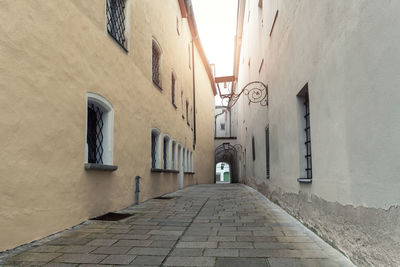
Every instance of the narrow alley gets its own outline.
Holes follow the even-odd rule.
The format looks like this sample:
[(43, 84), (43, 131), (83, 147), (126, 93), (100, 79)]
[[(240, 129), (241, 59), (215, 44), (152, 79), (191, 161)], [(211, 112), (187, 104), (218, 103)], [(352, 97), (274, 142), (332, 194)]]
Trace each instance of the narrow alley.
[(228, 185), (197, 185), (130, 207), (119, 212), (133, 215), (118, 222), (90, 220), (78, 226), (20, 248), (0, 260), (0, 264), (7, 266), (108, 266), (116, 265), (135, 266), (255, 266), (353, 266), (344, 256), (324, 242), (317, 236), (259, 193), (247, 186), (238, 184)]

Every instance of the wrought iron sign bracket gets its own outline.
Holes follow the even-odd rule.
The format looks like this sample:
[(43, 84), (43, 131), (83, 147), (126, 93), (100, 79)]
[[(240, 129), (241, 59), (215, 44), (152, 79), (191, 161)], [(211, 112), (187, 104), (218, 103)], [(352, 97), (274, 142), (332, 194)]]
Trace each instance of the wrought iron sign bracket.
[(262, 106), (268, 106), (268, 86), (266, 86), (263, 82), (257, 81), (252, 81), (254, 82), (250, 82), (245, 86), (244, 86), (242, 90), (238, 93), (237, 94), (233, 92), (230, 94), (221, 95), (222, 100), (228, 99), (228, 103), (227, 107), (230, 108), (235, 105), (235, 104), (238, 100), (242, 94), (243, 94), (248, 97), (249, 103), (258, 103)]

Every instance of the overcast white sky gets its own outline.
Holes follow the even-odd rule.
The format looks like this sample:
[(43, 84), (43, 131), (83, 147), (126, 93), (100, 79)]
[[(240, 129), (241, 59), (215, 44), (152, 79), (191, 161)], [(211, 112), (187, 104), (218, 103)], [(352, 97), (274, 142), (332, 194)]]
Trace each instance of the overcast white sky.
[(234, 38), (236, 30), (237, 0), (192, 0), (195, 16), (200, 37), (202, 43), (208, 59), (210, 63), (216, 65), (216, 76), (227, 76), (233, 74), (233, 64), (234, 42)]

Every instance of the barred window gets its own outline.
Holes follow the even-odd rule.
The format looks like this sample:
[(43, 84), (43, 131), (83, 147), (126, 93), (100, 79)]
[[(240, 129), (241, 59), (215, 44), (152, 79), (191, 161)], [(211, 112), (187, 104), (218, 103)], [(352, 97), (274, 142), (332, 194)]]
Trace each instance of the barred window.
[(170, 138), (168, 136), (164, 136), (163, 145), (163, 167), (165, 170), (170, 169), (169, 151), (170, 142)]
[(190, 125), (189, 114), (189, 103), (190, 102), (186, 101), (186, 117), (187, 125)]
[(173, 170), (177, 170), (176, 157), (176, 148), (177, 144), (176, 141), (172, 141), (172, 158), (171, 169)]
[(266, 176), (268, 180), (270, 177), (270, 151), (269, 134), (269, 128), (268, 126), (265, 130), (266, 146)]
[(171, 94), (172, 100), (172, 104), (176, 109), (176, 101), (175, 97), (176, 93), (176, 77), (174, 73), (172, 71), (171, 78)]
[(86, 162), (91, 163), (105, 165), (111, 165), (112, 163), (113, 138), (112, 134), (113, 130), (113, 110), (111, 104), (99, 95), (88, 93), (87, 98), (86, 140)]
[(255, 145), (255, 139), (253, 135), (252, 140), (252, 158), (254, 162), (256, 160)]
[(123, 49), (127, 51), (126, 45), (125, 28), (125, 0), (106, 0), (106, 5), (107, 27), (107, 31), (113, 38)]
[(161, 167), (161, 161), (160, 152), (161, 148), (160, 143), (160, 131), (156, 129), (152, 129), (151, 134), (151, 168), (154, 169), (160, 169)]
[(154, 39), (152, 42), (152, 79), (154, 84), (161, 89), (161, 73), (160, 75), (161, 69), (161, 51), (160, 47)]
[(310, 114), (310, 108), (309, 95), (308, 84), (306, 84), (297, 96), (299, 101), (298, 100), (299, 108), (299, 118), (300, 122), (299, 125), (300, 127), (299, 132), (301, 133), (300, 140), (303, 144), (300, 144), (302, 148), (300, 152), (301, 162), (301, 166), (304, 170), (301, 170), (301, 175), (298, 181), (301, 182), (312, 183), (312, 164), (311, 141)]
[(103, 138), (104, 140), (103, 132), (103, 128), (104, 124), (103, 119), (103, 115), (104, 111), (102, 110), (100, 106), (96, 105), (93, 103), (89, 103), (88, 107), (87, 116), (88, 116), (87, 123), (87, 133), (88, 155), (88, 162), (91, 163), (103, 164)]

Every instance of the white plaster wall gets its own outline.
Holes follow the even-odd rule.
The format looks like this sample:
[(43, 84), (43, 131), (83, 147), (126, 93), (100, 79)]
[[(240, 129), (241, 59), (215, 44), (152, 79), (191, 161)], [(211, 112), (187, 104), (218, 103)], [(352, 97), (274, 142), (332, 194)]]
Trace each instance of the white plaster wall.
[[(367, 207), (387, 208), (400, 203), (400, 166), (398, 162), (400, 155), (400, 109), (398, 104), (400, 99), (400, 30), (400, 1), (315, 1), (307, 0), (297, 1), (283, 0), (265, 1), (262, 10), (258, 8), (258, 1), (250, 0), (247, 4), (244, 21), (244, 29), (239, 71), (238, 88), (242, 88), (248, 81), (259, 80), (269, 85), (269, 105), (267, 109), (256, 104), (248, 105), (248, 101), (242, 96), (235, 107), (237, 114), (238, 138), (246, 150), (246, 176), (265, 180), (265, 126), (270, 125), (270, 151), (271, 179), (266, 182), (272, 186), (278, 186), (288, 193), (301, 191), (316, 195), (328, 201)], [(313, 176), (312, 184), (299, 184), (296, 179), (300, 176), (299, 156), (298, 115), (297, 94), (308, 82), (310, 99)], [(256, 137), (256, 161), (252, 162), (251, 147), (252, 134)], [(269, 34), (277, 8), (279, 13), (271, 38)], [(259, 74), (259, 65), (264, 57), (264, 66)]]

